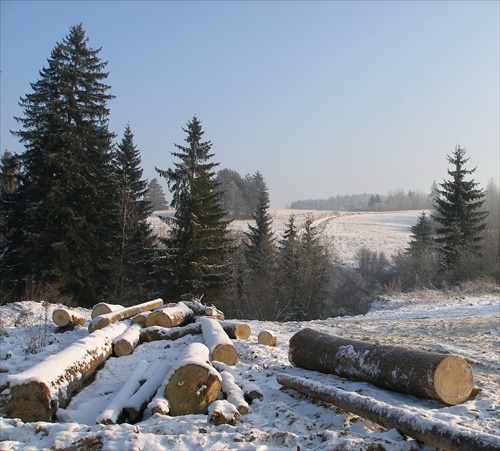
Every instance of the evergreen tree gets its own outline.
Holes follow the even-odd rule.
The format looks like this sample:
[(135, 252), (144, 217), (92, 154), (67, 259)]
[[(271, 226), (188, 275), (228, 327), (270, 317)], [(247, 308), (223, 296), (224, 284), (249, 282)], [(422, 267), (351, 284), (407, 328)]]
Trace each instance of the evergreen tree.
[(19, 101), (25, 116), (17, 118), (23, 129), (13, 132), (25, 146), (25, 151), (20, 157), (23, 169), (20, 183), (8, 212), (8, 227), (15, 231), (9, 237), (4, 256), (5, 262), (4, 281), (21, 291), (27, 283), (57, 283), (64, 293), (73, 296), (80, 305), (88, 307), (107, 297), (110, 278), (109, 262), (113, 254), (113, 243), (110, 239), (116, 232), (116, 209), (114, 203), (114, 180), (111, 163), (113, 134), (108, 129), (108, 102), (114, 97), (108, 93), (110, 87), (102, 82), (109, 76), (104, 70), (107, 64), (98, 57), (99, 50), (90, 49), (82, 24), (71, 27), (68, 35), (53, 50), (46, 66), (40, 72), (40, 79), (30, 85), (33, 91)]
[(453, 154), (447, 158), (453, 169), (447, 171), (452, 180), (445, 180), (437, 191), (439, 195), (435, 200), (435, 214), (431, 217), (439, 224), (436, 230), (437, 236), (436, 241), (440, 246), (443, 257), (441, 262), (445, 268), (451, 268), (457, 263), (461, 256), (467, 253), (476, 254), (480, 252), (481, 247), (480, 243), (482, 238), (481, 234), (485, 227), (485, 220), (488, 213), (480, 210), (484, 202), (485, 192), (477, 188), (478, 184), (472, 179), (466, 181), (466, 177), (474, 173), (476, 169), (468, 170), (464, 166), (470, 158), (465, 158), (465, 150), (457, 145)]
[(174, 167), (166, 170), (156, 169), (160, 176), (165, 177), (172, 195), (171, 205), (175, 210), (174, 218), (165, 218), (171, 225), (170, 235), (166, 239), (162, 239), (166, 254), (163, 260), (163, 275), (168, 285), (164, 296), (173, 296), (176, 300), (180, 296), (203, 296), (207, 303), (217, 301), (224, 287), (224, 282), (228, 274), (228, 255), (230, 244), (227, 227), (230, 221), (223, 219), (228, 212), (222, 208), (220, 184), (215, 180), (214, 168), (219, 164), (212, 161), (213, 155), (211, 151), (212, 145), (210, 141), (201, 141), (204, 134), (199, 120), (195, 115), (185, 128), (187, 146), (175, 145), (178, 151), (171, 154), (180, 161), (174, 163)]
[(20, 169), (20, 165), (17, 157), (6, 150), (0, 160), (0, 255), (2, 255), (2, 247), (5, 243), (7, 238), (7, 220), (6, 215), (9, 204), (12, 200), (12, 196), (19, 184)]
[(141, 158), (140, 153), (134, 143), (134, 136), (128, 123), (125, 129), (123, 139), (118, 145), (115, 153), (114, 162), (117, 187), (118, 222), (117, 251), (113, 269), (113, 291), (111, 295), (115, 303), (126, 305), (144, 300), (148, 293), (147, 282), (151, 264), (154, 245), (154, 238), (151, 227), (148, 221), (151, 211), (151, 204), (145, 199), (147, 181), (142, 180)]
[(165, 210), (168, 209), (168, 204), (162, 187), (156, 178), (153, 178), (149, 183), (144, 198), (147, 201), (152, 205), (152, 210), (155, 211)]
[(411, 239), (407, 251), (410, 256), (418, 257), (433, 251), (435, 246), (433, 234), (433, 227), (430, 219), (424, 211), (417, 217), (417, 223), (410, 228), (412, 233), (410, 237)]

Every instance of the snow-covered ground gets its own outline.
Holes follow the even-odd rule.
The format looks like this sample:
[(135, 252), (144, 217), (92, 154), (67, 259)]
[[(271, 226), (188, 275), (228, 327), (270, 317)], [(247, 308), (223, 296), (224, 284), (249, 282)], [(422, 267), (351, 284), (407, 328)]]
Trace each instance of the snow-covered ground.
[[(7, 450), (151, 450), (296, 450), (429, 450), (434, 449), (401, 435), (394, 429), (388, 431), (377, 425), (324, 402), (315, 401), (295, 392), (283, 389), (275, 379), (279, 373), (302, 377), (363, 395), (399, 408), (414, 418), (415, 424), (430, 419), (443, 422), (452, 428), (497, 436), (500, 450), (500, 418), (499, 355), (500, 309), (498, 291), (490, 290), (486, 292), (457, 291), (444, 293), (432, 291), (375, 299), (370, 312), (365, 315), (298, 323), (248, 322), (252, 331), (250, 339), (234, 341), (240, 357), (233, 369), (243, 377), (259, 386), (265, 397), (253, 402), (249, 413), (240, 417), (235, 425), (212, 425), (205, 415), (166, 416), (146, 414), (143, 420), (135, 424), (103, 425), (95, 422), (133, 371), (145, 360), (151, 366), (174, 361), (190, 342), (203, 340), (201, 335), (189, 336), (170, 342), (159, 341), (141, 344), (129, 357), (111, 357), (97, 374), (96, 380), (74, 397), (68, 407), (58, 411), (59, 423), (24, 423), (18, 419), (0, 418), (0, 450)], [(467, 359), (472, 367), (479, 392), (475, 398), (454, 406), (447, 406), (375, 387), (367, 383), (344, 380), (337, 377), (295, 367), (288, 360), (288, 344), (290, 337), (305, 326), (343, 337), (441, 352), (451, 352)], [(77, 340), (88, 335), (87, 324), (69, 332), (55, 335), (55, 327), (50, 320), (54, 304), (45, 308), (39, 303), (26, 302), (1, 306), (0, 371), (0, 385), (4, 384), (9, 375), (28, 369), (48, 356), (55, 354)], [(276, 347), (260, 345), (256, 337), (261, 330), (270, 330), (278, 336)], [(79, 309), (89, 320), (91, 311)], [(2, 398), (8, 397), (8, 389), (2, 392)], [(35, 354), (28, 353), (28, 349), (37, 350)]]

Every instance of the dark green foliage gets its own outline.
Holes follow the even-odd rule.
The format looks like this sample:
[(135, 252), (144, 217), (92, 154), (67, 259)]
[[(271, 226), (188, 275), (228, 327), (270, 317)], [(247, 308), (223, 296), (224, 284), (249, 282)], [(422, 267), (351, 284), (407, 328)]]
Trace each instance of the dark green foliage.
[(115, 169), (116, 184), (117, 222), (118, 229), (116, 247), (116, 255), (114, 259), (112, 289), (109, 299), (118, 304), (129, 305), (146, 300), (148, 289), (148, 275), (151, 269), (154, 245), (154, 238), (148, 219), (151, 212), (151, 204), (145, 199), (147, 181), (142, 180), (142, 174), (140, 153), (134, 143), (134, 136), (129, 125), (126, 126), (122, 141), (118, 145), (115, 152), (113, 161)]
[(484, 202), (486, 192), (477, 188), (478, 184), (472, 179), (466, 181), (466, 177), (474, 173), (476, 169), (466, 170), (465, 165), (469, 159), (465, 157), (465, 150), (457, 145), (453, 154), (447, 157), (453, 168), (447, 171), (451, 178), (440, 184), (441, 189), (436, 190), (439, 195), (435, 200), (435, 214), (431, 217), (439, 224), (436, 228), (437, 242), (442, 255), (441, 262), (445, 269), (451, 269), (464, 254), (480, 254), (481, 247), (482, 233), (486, 226), (485, 221), (489, 213), (480, 210)]
[(417, 223), (411, 227), (411, 240), (407, 249), (408, 255), (417, 257), (434, 252), (435, 246), (432, 222), (425, 212), (422, 212), (417, 219)]
[(147, 190), (144, 196), (144, 200), (148, 201), (152, 206), (152, 210), (155, 211), (166, 210), (168, 207), (168, 203), (165, 197), (163, 189), (157, 179), (153, 178), (147, 187)]
[(182, 296), (204, 296), (204, 302), (215, 302), (224, 288), (224, 281), (228, 273), (228, 254), (230, 242), (227, 227), (230, 221), (223, 219), (228, 212), (222, 208), (220, 184), (215, 180), (214, 168), (219, 164), (212, 161), (211, 141), (202, 142), (204, 132), (196, 115), (187, 125), (185, 130), (187, 146), (175, 145), (179, 152), (171, 152), (179, 161), (174, 163), (174, 167), (166, 170), (156, 169), (160, 176), (165, 177), (172, 195), (171, 207), (175, 209), (174, 218), (165, 218), (171, 225), (170, 235), (162, 241), (165, 247), (164, 256), (161, 262), (163, 283), (166, 283), (165, 296), (177, 300)]
[(109, 261), (113, 253), (113, 242), (109, 238), (115, 234), (115, 214), (113, 202), (114, 180), (111, 162), (113, 134), (108, 130), (108, 101), (113, 98), (108, 92), (110, 87), (102, 82), (109, 76), (104, 70), (107, 63), (98, 59), (99, 50), (90, 49), (82, 25), (70, 27), (70, 33), (53, 50), (47, 66), (40, 71), (40, 79), (31, 85), (33, 92), (19, 100), (24, 116), (17, 119), (23, 128), (14, 133), (26, 147), (20, 158), (23, 170), (20, 182), (7, 213), (7, 225), (14, 232), (9, 236), (4, 257), (5, 269), (2, 275), (5, 283), (22, 291), (27, 283), (57, 283), (82, 306), (91, 306), (97, 301), (106, 299), (110, 275)]
[(19, 185), (20, 169), (21, 171), (19, 160), (16, 155), (12, 155), (9, 151), (5, 151), (0, 160), (0, 249), (5, 243), (8, 235), (7, 222), (7, 210), (12, 200), (13, 195)]

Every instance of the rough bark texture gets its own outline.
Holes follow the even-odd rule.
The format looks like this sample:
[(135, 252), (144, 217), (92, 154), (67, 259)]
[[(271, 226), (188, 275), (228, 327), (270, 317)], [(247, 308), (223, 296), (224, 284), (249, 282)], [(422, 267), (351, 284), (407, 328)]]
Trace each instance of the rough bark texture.
[(202, 333), (202, 329), (201, 324), (192, 323), (182, 327), (167, 328), (159, 326), (155, 326), (147, 327), (141, 330), (140, 335), (140, 343), (163, 340), (175, 340), (187, 335), (196, 335)]
[(482, 434), (470, 429), (453, 427), (443, 421), (430, 419), (418, 414), (411, 414), (407, 411), (359, 394), (330, 386), (326, 386), (310, 380), (285, 374), (279, 374), (276, 381), (285, 387), (291, 388), (309, 396), (335, 405), (346, 411), (358, 415), (382, 426), (387, 429), (395, 428), (402, 433), (431, 446), (449, 451), (457, 451), (486, 450), (493, 451), (499, 449), (498, 437), (490, 434)]
[(209, 362), (209, 352), (207, 347), (201, 343), (192, 343), (187, 346), (182, 359), (174, 363), (166, 378), (165, 389), (165, 397), (168, 401), (170, 405), (170, 415), (174, 416), (190, 414), (206, 414), (208, 411), (208, 406), (217, 399), (221, 391), (221, 376)]
[(269, 331), (265, 330), (266, 331), (261, 331), (258, 336), (258, 343), (261, 344), (269, 346), (275, 346), (277, 341), (277, 338), (275, 334)]
[(169, 306), (151, 313), (146, 320), (146, 327), (155, 326), (161, 326), (166, 328), (170, 328), (183, 325), (194, 321), (194, 313), (187, 305), (182, 302)]
[(163, 303), (162, 299), (157, 299), (129, 307), (114, 311), (95, 317), (89, 325), (89, 332), (91, 333), (96, 330), (101, 329), (111, 324), (124, 319), (130, 318), (140, 313), (160, 307)]
[(242, 323), (237, 323), (233, 322), (223, 321), (221, 325), (223, 329), (229, 337), (229, 338), (234, 339), (246, 340), (250, 337), (251, 333), (251, 329), (249, 325)]
[(53, 311), (52, 317), (53, 321), (57, 326), (62, 327), (70, 328), (79, 325), (84, 325), (86, 320), (84, 316), (77, 312), (73, 310), (62, 308), (58, 308)]
[(92, 310), (91, 315), (91, 319), (93, 319), (97, 317), (98, 316), (109, 313), (113, 311), (115, 311), (120, 310), (124, 308), (122, 305), (112, 304), (110, 304), (102, 302), (95, 305)]
[(222, 362), (228, 365), (235, 365), (238, 359), (238, 353), (234, 345), (218, 321), (212, 318), (205, 317), (207, 318), (199, 318), (198, 320), (202, 325), (203, 338), (210, 352), (210, 360)]
[(140, 333), (142, 326), (137, 323), (131, 325), (126, 331), (114, 340), (113, 345), (113, 354), (118, 357), (130, 355), (138, 344), (140, 337)]
[(20, 418), (25, 422), (44, 421), (54, 421), (58, 407), (64, 408), (68, 405), (71, 397), (84, 387), (88, 382), (92, 380), (98, 368), (110, 357), (112, 350), (112, 340), (126, 329), (126, 324), (117, 324), (77, 341), (57, 354), (49, 357), (30, 369), (18, 374), (10, 375), (8, 379), (11, 390), (11, 397), (6, 408), (8, 416)]
[(469, 364), (462, 357), (414, 350), (398, 347), (376, 345), (364, 342), (345, 339), (307, 328), (297, 333), (290, 339), (289, 360), (295, 366), (331, 374), (346, 378), (365, 381), (381, 387), (452, 405), (463, 402), (468, 399), (473, 388), (473, 374)]

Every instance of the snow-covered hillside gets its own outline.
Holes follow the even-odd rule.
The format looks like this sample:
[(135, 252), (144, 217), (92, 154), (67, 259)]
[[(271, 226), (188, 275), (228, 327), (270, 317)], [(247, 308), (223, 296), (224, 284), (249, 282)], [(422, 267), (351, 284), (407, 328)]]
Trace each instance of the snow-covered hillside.
[[(418, 425), (432, 420), (457, 430), (478, 434), (494, 434), (500, 440), (499, 336), (500, 332), (500, 308), (498, 291), (474, 292), (464, 290), (452, 292), (426, 292), (375, 299), (370, 313), (361, 316), (332, 318), (327, 320), (296, 323), (248, 322), (252, 331), (250, 339), (234, 341), (240, 357), (233, 369), (243, 377), (257, 384), (263, 392), (263, 399), (254, 401), (248, 414), (241, 416), (234, 426), (210, 424), (206, 415), (165, 416), (148, 413), (138, 424), (96, 425), (96, 420), (142, 359), (152, 366), (165, 361), (174, 361), (183, 351), (188, 342), (201, 341), (201, 336), (188, 336), (172, 342), (157, 341), (141, 344), (129, 357), (111, 357), (97, 374), (96, 379), (73, 398), (68, 407), (58, 411), (59, 423), (24, 423), (18, 419), (0, 418), (0, 450), (151, 450), (320, 450), (429, 450), (434, 449), (399, 434), (395, 429), (388, 431), (377, 425), (324, 402), (314, 401), (303, 395), (282, 388), (275, 378), (281, 373), (307, 378), (398, 407)], [(290, 337), (305, 326), (343, 337), (381, 343), (395, 344), (411, 348), (453, 353), (465, 357), (474, 371), (475, 385), (480, 391), (475, 398), (454, 406), (447, 406), (378, 388), (367, 383), (344, 380), (334, 376), (294, 367), (288, 360), (288, 344)], [(55, 334), (55, 326), (50, 321), (53, 304), (45, 308), (37, 303), (26, 302), (0, 306), (0, 385), (4, 385), (9, 375), (25, 370), (88, 334), (86, 325), (61, 334)], [(279, 340), (274, 348), (257, 343), (257, 334), (264, 329), (275, 333)], [(89, 320), (90, 311), (79, 309)], [(2, 398), (8, 397), (8, 389), (3, 389)]]

